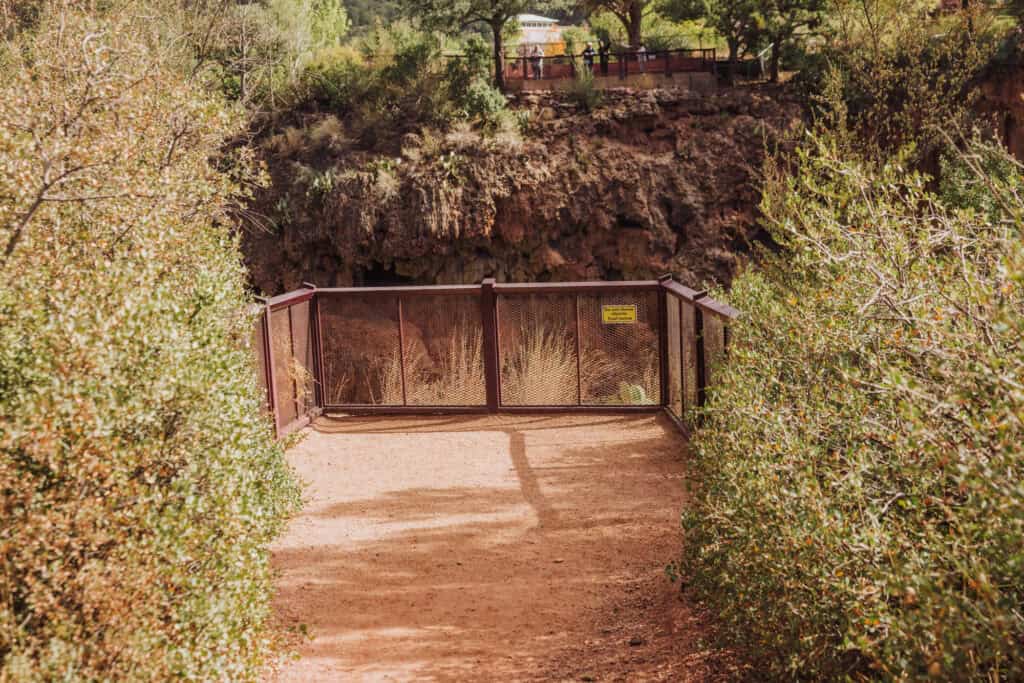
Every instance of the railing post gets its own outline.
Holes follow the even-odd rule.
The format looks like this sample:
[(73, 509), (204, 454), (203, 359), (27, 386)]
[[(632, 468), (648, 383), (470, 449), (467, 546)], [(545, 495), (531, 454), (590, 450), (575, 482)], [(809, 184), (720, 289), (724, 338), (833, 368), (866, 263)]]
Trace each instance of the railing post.
[(577, 293), (575, 297), (575, 339), (577, 387), (577, 406), (583, 406), (582, 393), (582, 362), (581, 358), (582, 352), (581, 334), (582, 328), (580, 305), (580, 295)]
[(694, 297), (695, 331), (695, 339), (697, 350), (696, 354), (697, 370), (697, 403), (699, 407), (704, 407), (706, 400), (706, 346), (705, 342), (703, 312), (700, 307), (695, 303), (700, 299), (706, 297), (706, 292), (702, 292)]
[(268, 405), (273, 423), (273, 431), (275, 439), (279, 437), (279, 424), (276, 400), (276, 387), (274, 361), (274, 354), (271, 346), (273, 342), (270, 330), (271, 308), (268, 299), (264, 307), (262, 327), (267, 377)]
[(481, 285), (481, 313), (483, 337), (483, 348), (486, 384), (487, 409), (491, 413), (497, 413), (500, 405), (500, 375), (498, 354), (499, 344), (499, 334), (497, 322), (497, 311), (496, 298), (494, 290), (495, 278), (485, 278)]
[(665, 64), (664, 71), (667, 77), (671, 77), (673, 75), (672, 72), (671, 61), (672, 63), (672, 55), (670, 51), (666, 50), (664, 54), (664, 60)]
[(668, 300), (664, 284), (672, 281), (672, 274), (666, 274), (657, 279), (664, 286), (658, 291), (659, 331), (659, 369), (660, 391), (660, 405), (668, 406), (669, 383), (668, 336), (668, 325), (667, 304)]

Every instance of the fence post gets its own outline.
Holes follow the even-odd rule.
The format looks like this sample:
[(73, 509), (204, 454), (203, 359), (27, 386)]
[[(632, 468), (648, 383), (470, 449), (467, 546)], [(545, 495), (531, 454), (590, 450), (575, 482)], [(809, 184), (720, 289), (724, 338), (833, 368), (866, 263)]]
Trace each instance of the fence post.
[(499, 412), (500, 398), (498, 348), (499, 349), (496, 299), (494, 290), (495, 278), (485, 278), (481, 285), (481, 308), (483, 339), (483, 347), (486, 383), (486, 391), (488, 412), (493, 413)]
[(672, 60), (672, 55), (670, 51), (666, 50), (664, 54), (664, 60), (665, 64), (664, 71), (667, 77), (672, 77), (672, 68), (671, 64)]
[(707, 296), (707, 292), (699, 292), (694, 298), (695, 330), (695, 338), (697, 349), (696, 357), (697, 365), (697, 403), (699, 407), (704, 407), (706, 399), (706, 350), (704, 328), (703, 313), (701, 309), (696, 303), (698, 300)]
[(276, 387), (274, 361), (274, 356), (272, 348), (272, 336), (270, 330), (271, 309), (268, 298), (265, 302), (262, 318), (262, 328), (264, 343), (264, 351), (266, 364), (268, 399), (268, 405), (273, 423), (273, 431), (275, 439), (279, 437), (279, 424), (276, 400)]
[(664, 285), (674, 279), (670, 273), (657, 278), (662, 285), (658, 292), (659, 330), (659, 368), (660, 390), (660, 403), (663, 407), (669, 405), (668, 398), (669, 391), (668, 330), (668, 322), (667, 307), (668, 299)]

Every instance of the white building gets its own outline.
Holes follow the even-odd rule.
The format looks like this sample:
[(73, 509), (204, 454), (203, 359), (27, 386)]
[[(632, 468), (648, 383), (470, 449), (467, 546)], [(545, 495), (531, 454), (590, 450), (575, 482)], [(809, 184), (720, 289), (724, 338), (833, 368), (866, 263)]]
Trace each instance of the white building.
[(521, 14), (516, 17), (522, 31), (519, 41), (519, 54), (525, 54), (535, 46), (540, 45), (547, 55), (561, 54), (564, 50), (565, 45), (561, 29), (557, 20), (533, 14)]

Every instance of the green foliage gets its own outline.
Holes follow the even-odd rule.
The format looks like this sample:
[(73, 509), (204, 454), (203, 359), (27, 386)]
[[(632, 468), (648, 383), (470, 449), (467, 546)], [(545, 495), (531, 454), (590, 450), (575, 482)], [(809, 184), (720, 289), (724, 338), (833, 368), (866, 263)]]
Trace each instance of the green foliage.
[[(971, 117), (976, 78), (997, 46), (997, 36), (980, 30), (985, 16), (967, 12), (939, 25), (930, 22), (925, 12), (910, 16), (869, 13), (854, 7), (844, 19), (843, 25), (856, 27), (859, 22), (864, 24), (866, 35), (855, 28), (840, 35), (851, 47), (830, 52), (830, 65), (821, 81), (810, 86), (815, 100), (833, 128), (847, 130), (877, 156), (910, 144), (916, 145), (916, 159), (930, 159), (945, 143), (938, 130), (966, 130)], [(886, 28), (867, 33), (867, 28), (876, 24)]]
[(252, 321), (237, 240), (230, 232), (230, 209), (253, 179), (245, 153), (221, 154), (224, 140), (239, 133), (242, 122), (165, 61), (182, 40), (169, 40), (151, 9), (108, 3), (106, 12), (83, 15), (61, 4), (43, 16), (37, 30), (14, 37), (11, 53), (17, 55), (0, 84), (0, 448), (0, 680), (244, 680), (258, 677), (269, 645), (265, 629), (270, 579), (266, 547), (298, 496), (265, 417), (250, 344)]
[[(713, 31), (703, 30), (698, 22), (686, 21), (680, 22), (671, 20), (659, 12), (651, 11), (645, 14), (642, 21), (642, 29), (643, 43), (648, 50), (656, 50), (690, 48), (701, 46), (708, 47), (714, 44), (716, 36)], [(621, 21), (609, 12), (603, 11), (590, 16), (591, 30), (600, 42), (623, 48), (629, 47), (629, 36)]]
[(603, 92), (595, 85), (593, 72), (587, 69), (578, 69), (574, 80), (568, 93), (571, 100), (583, 111), (590, 112), (597, 108), (603, 100)]
[[(544, 11), (567, 7), (569, 0), (400, 0), (406, 15), (416, 21), (426, 29), (440, 31), (450, 35), (461, 33), (473, 25), (485, 27), (492, 39), (492, 63), (496, 68), (503, 58), (506, 34), (516, 15), (529, 11)], [(495, 68), (495, 85), (502, 91), (505, 87), (503, 70)]]
[(762, 6), (757, 0), (665, 0), (661, 8), (667, 17), (677, 20), (699, 20), (718, 34), (728, 47), (730, 60), (735, 60), (758, 39), (757, 26), (757, 14)]
[(773, 236), (787, 250), (783, 257), (767, 257), (762, 272), (744, 274), (735, 284), (731, 299), (746, 314), (734, 329), (729, 363), (718, 372), (705, 424), (696, 441), (698, 488), (694, 507), (683, 515), (688, 539), (684, 564), (697, 592), (715, 608), (741, 650), (750, 653), (762, 675), (817, 680), (881, 676), (890, 679), (1017, 680), (1023, 676), (1024, 596), (1024, 253), (1024, 189), (1020, 168), (1000, 149), (975, 143), (948, 159), (942, 198), (929, 192), (927, 178), (911, 170), (904, 155), (880, 162), (857, 155), (845, 144), (820, 133), (789, 161), (789, 172), (770, 171), (762, 207)]
[(370, 145), (397, 139), (402, 135), (426, 127), (445, 129), (457, 121), (471, 121), (492, 128), (508, 103), (503, 94), (489, 84), (490, 50), (479, 38), (471, 38), (465, 42), (463, 58), (445, 60), (442, 54), (442, 44), (436, 35), (419, 31), (402, 22), (387, 28), (380, 26), (353, 44), (322, 51), (315, 56), (301, 77), (296, 93), (298, 100), (310, 100), (327, 107), (343, 118), (355, 137)]
[(387, 24), (399, 17), (400, 9), (397, 0), (345, 0), (344, 4), (354, 32), (361, 33), (374, 27), (379, 23)]

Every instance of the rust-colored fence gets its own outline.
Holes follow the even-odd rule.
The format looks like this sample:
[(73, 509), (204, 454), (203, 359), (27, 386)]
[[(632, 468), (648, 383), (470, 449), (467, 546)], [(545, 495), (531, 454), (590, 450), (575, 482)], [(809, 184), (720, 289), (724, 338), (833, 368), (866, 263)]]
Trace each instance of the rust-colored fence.
[(278, 435), (299, 428), (320, 411), (371, 413), (631, 411), (666, 411), (681, 424), (688, 410), (700, 404), (728, 345), (729, 324), (738, 312), (666, 277), (656, 281), (507, 284), (486, 280), (481, 285), (368, 288), (307, 288), (267, 300), (254, 338), (260, 374)]
[(582, 54), (546, 56), (505, 56), (504, 61), (505, 81), (530, 80), (553, 80), (574, 78), (579, 70), (589, 70), (596, 76), (617, 77), (624, 80), (627, 76), (645, 73), (671, 75), (675, 73), (702, 72), (715, 72), (717, 62), (715, 48), (705, 49), (678, 49), (651, 51), (619, 51), (602, 54), (595, 53), (590, 58)]

